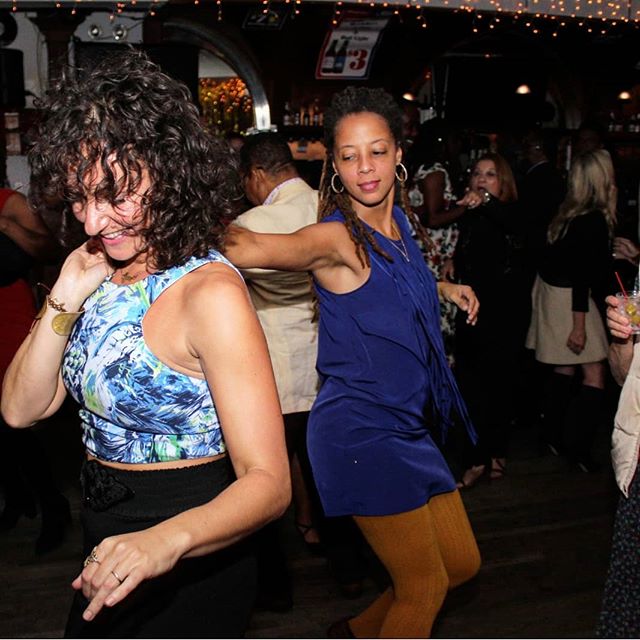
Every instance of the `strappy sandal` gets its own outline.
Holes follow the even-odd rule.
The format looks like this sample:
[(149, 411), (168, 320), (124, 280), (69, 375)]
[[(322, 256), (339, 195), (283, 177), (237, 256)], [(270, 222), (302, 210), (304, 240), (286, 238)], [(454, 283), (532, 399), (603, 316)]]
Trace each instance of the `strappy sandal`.
[(465, 471), (460, 481), (455, 484), (459, 490), (467, 490), (473, 488), (482, 478), (485, 474), (486, 470), (486, 465), (480, 465), (476, 466), (473, 466)]
[(498, 480), (503, 478), (506, 474), (506, 460), (499, 458), (492, 458), (491, 464), (490, 479), (493, 480)]
[(314, 555), (322, 555), (324, 548), (322, 542), (310, 541), (307, 540), (307, 534), (311, 531), (317, 530), (314, 524), (307, 524), (295, 521), (295, 525), (307, 549)]

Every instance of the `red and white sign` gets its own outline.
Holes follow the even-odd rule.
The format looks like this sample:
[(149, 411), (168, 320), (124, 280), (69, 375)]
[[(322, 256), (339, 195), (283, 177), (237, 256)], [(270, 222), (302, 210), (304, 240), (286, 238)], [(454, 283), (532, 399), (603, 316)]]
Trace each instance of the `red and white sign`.
[(385, 17), (365, 17), (346, 14), (337, 27), (327, 34), (319, 56), (316, 71), (316, 79), (346, 79), (355, 78), (364, 79), (368, 77), (374, 52), (383, 31), (390, 18)]

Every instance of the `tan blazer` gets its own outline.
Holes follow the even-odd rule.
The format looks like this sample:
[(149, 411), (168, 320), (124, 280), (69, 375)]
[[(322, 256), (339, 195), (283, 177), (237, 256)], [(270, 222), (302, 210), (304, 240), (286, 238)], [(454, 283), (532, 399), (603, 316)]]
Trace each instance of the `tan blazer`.
[[(310, 274), (303, 272), (289, 272), (259, 269), (242, 270), (267, 340), (283, 414), (309, 410), (316, 396), (319, 382), (315, 367), (317, 352), (317, 323), (311, 323), (313, 312)], [(318, 193), (300, 179), (282, 186), (270, 204), (255, 207), (240, 215), (234, 222), (255, 232), (274, 233), (290, 233), (317, 221)]]

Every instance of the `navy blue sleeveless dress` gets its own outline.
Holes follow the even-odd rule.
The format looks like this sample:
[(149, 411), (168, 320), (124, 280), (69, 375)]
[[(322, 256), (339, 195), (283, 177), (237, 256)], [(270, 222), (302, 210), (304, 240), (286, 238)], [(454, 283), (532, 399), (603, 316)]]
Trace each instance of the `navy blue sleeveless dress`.
[[(315, 282), (320, 308), (318, 367), (322, 385), (311, 411), (308, 429), (308, 447), (315, 480), (326, 515), (386, 515), (408, 511), (426, 504), (432, 496), (455, 490), (455, 481), (439, 449), (432, 438), (432, 432), (443, 438), (455, 412), (460, 416), (473, 442), (475, 434), (445, 356), (439, 321), (439, 304), (436, 284), (411, 233), (403, 211), (394, 206), (393, 214), (404, 242), (393, 241), (371, 229), (378, 243), (395, 261), (389, 262), (368, 247), (371, 264), (370, 278), (359, 289), (345, 294), (331, 293)], [(343, 213), (336, 211), (322, 221), (344, 221)], [(403, 255), (406, 246), (408, 261)]]

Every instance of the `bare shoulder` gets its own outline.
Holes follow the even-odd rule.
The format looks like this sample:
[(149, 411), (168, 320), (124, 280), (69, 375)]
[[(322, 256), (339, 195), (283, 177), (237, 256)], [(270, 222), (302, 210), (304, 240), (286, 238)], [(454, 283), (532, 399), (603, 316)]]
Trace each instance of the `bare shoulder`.
[(195, 311), (203, 309), (203, 304), (207, 306), (207, 310), (211, 311), (208, 304), (217, 301), (221, 304), (228, 302), (237, 297), (248, 299), (247, 289), (243, 279), (234, 268), (223, 262), (211, 262), (191, 272), (185, 277), (182, 295), (187, 310)]
[(435, 186), (444, 184), (445, 180), (445, 175), (444, 170), (437, 169), (426, 174), (423, 180), (425, 184)]
[(316, 223), (303, 228), (297, 233), (302, 235), (307, 234), (314, 239), (316, 243), (323, 247), (326, 255), (331, 256), (333, 265), (343, 265), (350, 266), (358, 263), (353, 240), (345, 224), (339, 221), (331, 221), (329, 222)]
[(18, 192), (14, 192), (8, 197), (0, 211), (0, 215), (6, 216), (14, 219), (21, 220), (31, 213), (26, 197), (22, 194)]

